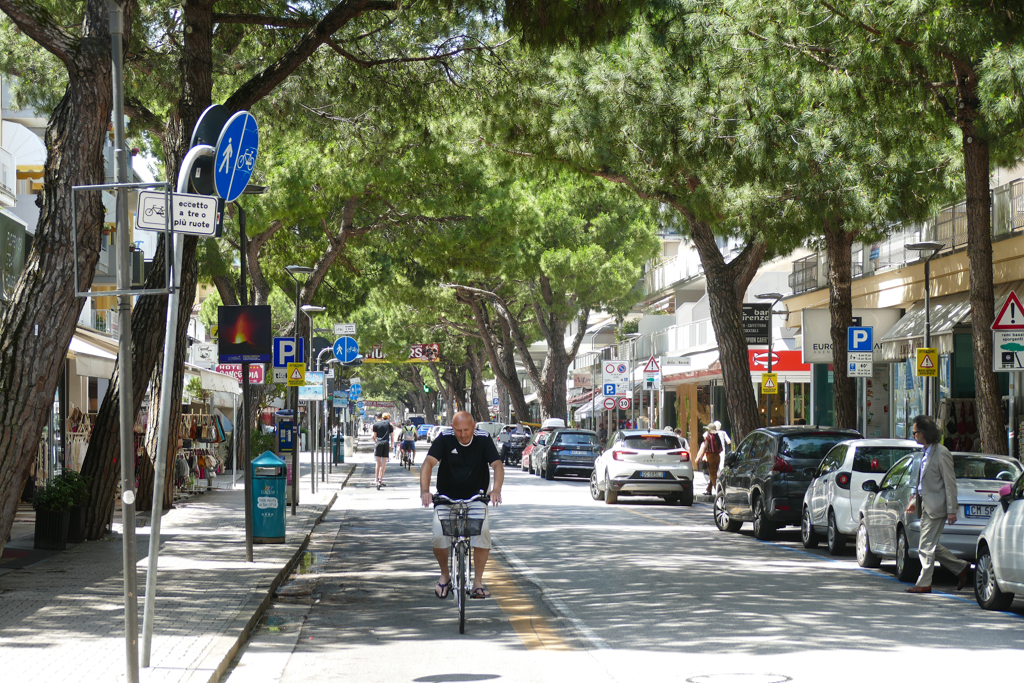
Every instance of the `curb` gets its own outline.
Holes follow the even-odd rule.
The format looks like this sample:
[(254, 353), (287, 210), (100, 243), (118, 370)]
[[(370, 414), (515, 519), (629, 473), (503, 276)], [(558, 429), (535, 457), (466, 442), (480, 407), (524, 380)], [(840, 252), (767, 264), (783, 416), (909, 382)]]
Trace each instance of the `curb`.
[[(330, 499), (319, 513), (314, 516), (312, 525), (306, 530), (304, 537), (292, 556), (268, 585), (267, 591), (254, 611), (241, 627), (240, 632), (217, 663), (208, 667), (200, 666), (197, 671), (205, 669), (211, 672), (207, 683), (217, 683), (228, 669), (238, 652), (248, 641), (253, 631), (264, 614), (269, 607), (278, 588), (288, 577), (298, 562), (302, 554), (308, 547), (312, 535), (316, 528), (323, 520), (337, 499), (338, 493), (336, 490)], [(341, 488), (348, 483), (347, 477)], [(354, 466), (348, 476), (355, 470)], [(238, 620), (245, 619), (241, 615)]]

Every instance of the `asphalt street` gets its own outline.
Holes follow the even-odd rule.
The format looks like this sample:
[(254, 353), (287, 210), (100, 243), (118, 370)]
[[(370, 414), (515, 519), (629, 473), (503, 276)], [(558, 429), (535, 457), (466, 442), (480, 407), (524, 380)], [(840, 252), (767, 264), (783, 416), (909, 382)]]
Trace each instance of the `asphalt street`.
[[(989, 613), (978, 608), (969, 589), (956, 593), (952, 576), (938, 572), (933, 596), (908, 596), (889, 562), (876, 571), (858, 568), (852, 549), (835, 559), (824, 548), (808, 552), (800, 545), (798, 529), (783, 530), (771, 544), (754, 540), (747, 525), (736, 535), (715, 529), (709, 504), (670, 506), (657, 499), (631, 499), (614, 506), (592, 500), (585, 480), (564, 479), (548, 482), (515, 469), (508, 470), (501, 507), (491, 510), (496, 547), (484, 578), (494, 597), (467, 604), (467, 634), (459, 635), (455, 600), (438, 601), (431, 592), (439, 574), (429, 548), (430, 511), (419, 507), (417, 475), (390, 464), (384, 490), (373, 488), (373, 468), (366, 451), (355, 457), (359, 466), (311, 543), (304, 569), (284, 586), (227, 679), (229, 683), (321, 681), (618, 681), (656, 680), (716, 682), (891, 680), (902, 674), (939, 681), (1016, 680), (1024, 666), (1024, 599), (1017, 600), (1011, 613)], [(417, 462), (421, 462), (427, 445), (420, 441)]]

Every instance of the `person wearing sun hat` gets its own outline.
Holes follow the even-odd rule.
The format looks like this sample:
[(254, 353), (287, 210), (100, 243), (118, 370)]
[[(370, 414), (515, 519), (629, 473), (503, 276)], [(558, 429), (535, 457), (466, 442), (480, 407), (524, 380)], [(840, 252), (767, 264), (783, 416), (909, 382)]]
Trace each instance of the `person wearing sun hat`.
[(702, 458), (707, 462), (709, 482), (704, 495), (711, 495), (715, 488), (720, 462), (720, 456), (724, 449), (724, 442), (718, 433), (718, 422), (713, 422), (708, 425), (694, 462), (699, 462)]

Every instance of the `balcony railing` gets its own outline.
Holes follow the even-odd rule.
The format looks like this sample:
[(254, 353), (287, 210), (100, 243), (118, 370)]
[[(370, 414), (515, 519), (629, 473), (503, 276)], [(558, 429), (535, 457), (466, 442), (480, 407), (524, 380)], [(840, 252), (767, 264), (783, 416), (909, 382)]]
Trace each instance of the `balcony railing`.
[(710, 318), (708, 318), (670, 327), (639, 338), (636, 343), (636, 357), (642, 359), (650, 356), (679, 355), (689, 352), (715, 347), (717, 342)]
[(115, 310), (105, 309), (100, 309), (91, 311), (91, 325), (93, 329), (108, 335), (114, 338), (118, 338), (119, 334), (119, 319)]
[(646, 271), (644, 275), (644, 291), (647, 296), (663, 290), (680, 281), (699, 276), (703, 271), (699, 261), (695, 254), (687, 252), (665, 259)]
[(797, 294), (818, 288), (818, 254), (810, 254), (812, 255), (794, 261), (792, 265), (792, 272), (789, 276), (788, 283), (793, 292)]

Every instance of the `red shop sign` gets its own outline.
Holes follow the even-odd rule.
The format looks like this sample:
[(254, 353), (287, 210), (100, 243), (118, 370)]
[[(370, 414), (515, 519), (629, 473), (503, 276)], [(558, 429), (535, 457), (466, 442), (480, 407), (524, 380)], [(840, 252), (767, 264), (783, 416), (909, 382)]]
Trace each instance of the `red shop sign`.
[[(802, 362), (802, 352), (798, 350), (773, 350), (772, 355), (772, 372), (787, 372), (810, 371), (811, 365)], [(759, 373), (768, 371), (768, 349), (748, 349), (748, 364), (751, 372)]]

